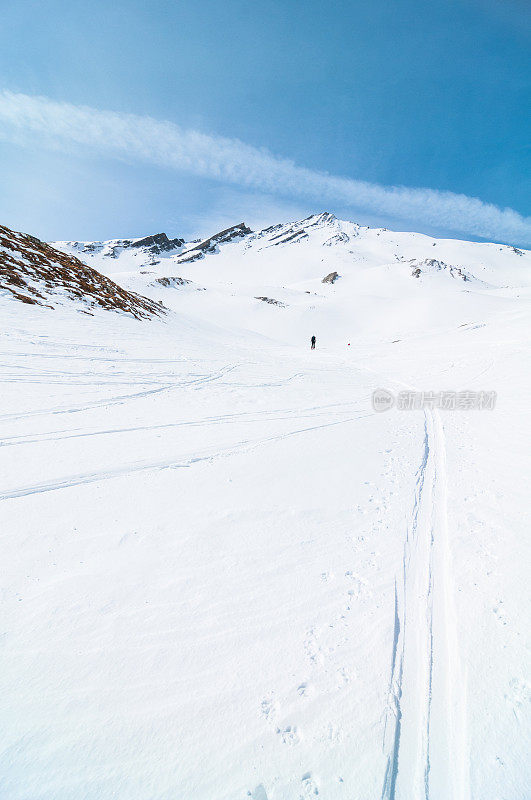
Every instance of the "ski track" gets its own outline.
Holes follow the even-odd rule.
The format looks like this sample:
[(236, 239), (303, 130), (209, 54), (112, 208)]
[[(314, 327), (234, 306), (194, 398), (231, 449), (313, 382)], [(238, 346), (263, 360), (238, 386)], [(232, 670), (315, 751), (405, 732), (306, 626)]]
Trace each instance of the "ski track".
[(447, 517), (446, 462), (444, 432), (438, 411), (425, 410), (422, 459), (418, 469), (413, 509), (404, 544), (402, 570), (395, 583), (394, 627), (388, 705), (384, 730), (384, 752), (387, 756), (381, 800), (469, 800), (468, 759), (465, 683), (461, 669), (451, 573)]
[[(202, 385), (219, 379), (229, 372), (237, 368), (240, 365), (229, 365), (221, 369), (216, 373), (201, 376), (192, 380), (173, 383), (164, 385), (155, 389), (148, 390), (129, 394), (116, 396), (100, 400), (96, 400), (79, 407), (41, 409), (20, 414), (9, 414), (0, 416), (0, 422), (7, 421), (13, 421), (30, 417), (52, 414), (76, 413), (116, 404), (120, 404), (128, 400), (134, 400), (167, 391), (184, 388), (196, 384)], [(96, 385), (100, 385), (99, 381)]]
[(72, 439), (127, 433), (149, 432), (184, 427), (198, 427), (212, 425), (241, 423), (248, 424), (254, 424), (266, 421), (289, 421), (295, 417), (300, 420), (342, 414), (348, 407), (352, 410), (359, 410), (357, 401), (350, 401), (305, 408), (292, 408), (235, 413), (211, 416), (199, 419), (176, 422), (98, 430), (64, 429), (39, 433), (5, 436), (0, 439), (0, 447), (7, 447), (46, 442), (54, 442)]
[[(422, 456), (417, 472), (414, 503), (404, 542), (402, 569), (395, 581), (394, 619), (391, 665), (383, 742), (386, 763), (381, 800), (469, 800), (465, 683), (461, 671), (452, 585), (447, 523), (446, 468), (444, 433), (438, 412), (427, 410), (425, 414)], [(199, 463), (244, 452), (294, 436), (348, 423), (373, 414), (369, 413), (342, 416), (353, 403), (336, 403), (307, 408), (246, 412), (172, 423), (91, 431), (59, 431), (10, 437), (3, 442), (4, 446), (78, 438), (245, 421), (252, 425), (290, 420), (296, 415), (300, 420), (335, 414), (343, 418), (268, 436), (237, 441), (221, 448), (210, 448), (177, 455), (170, 459), (122, 464), (112, 469), (72, 475), (2, 492), (0, 500), (15, 499), (109, 480), (141, 472), (187, 468)], [(28, 417), (75, 413), (124, 403), (181, 388), (198, 387), (216, 380), (221, 387), (226, 375), (241, 366), (233, 363), (208, 374), (188, 373), (188, 380), (161, 383), (161, 374), (144, 383), (158, 383), (155, 388), (88, 402), (76, 407), (43, 409), (0, 417), (0, 421), (22, 421)], [(288, 378), (259, 386), (277, 386), (297, 378), (301, 372)], [(249, 384), (230, 382), (229, 386), (250, 388)]]
[(359, 415), (327, 423), (312, 426), (254, 440), (244, 440), (215, 451), (201, 451), (175, 459), (145, 463), (135, 463), (119, 467), (112, 470), (100, 472), (93, 472), (65, 477), (59, 480), (45, 482), (4, 492), (0, 496), (0, 501), (19, 498), (34, 494), (48, 492), (101, 481), (139, 472), (150, 471), (172, 468), (186, 468), (196, 463), (251, 450), (264, 445), (298, 435), (352, 422), (362, 418), (373, 416), (375, 412), (368, 412)]
[[(302, 376), (301, 372), (279, 381), (254, 384), (232, 382), (226, 385), (221, 379), (226, 375), (241, 366), (241, 364), (226, 365), (215, 373), (195, 377), (191, 380), (160, 384), (160, 381), (142, 381), (142, 385), (157, 383), (157, 388), (130, 393), (87, 402), (82, 406), (63, 408), (55, 407), (11, 414), (0, 415), (0, 422), (11, 422), (37, 416), (63, 414), (84, 412), (117, 404), (122, 404), (126, 401), (139, 399), (169, 391), (181, 389), (195, 385), (199, 388), (203, 385), (215, 381), (221, 386), (230, 385), (231, 388), (275, 388), (286, 384)], [(69, 386), (78, 385), (85, 387), (95, 386), (101, 387), (102, 381), (99, 377), (97, 381), (77, 383), (70, 380), (62, 381), (60, 385), (68, 384)], [(139, 385), (135, 382), (124, 382), (120, 381), (113, 384), (106, 383), (105, 385)], [(45, 381), (23, 381), (27, 383), (43, 383), (50, 386), (54, 381), (47, 380)], [(12, 381), (1, 380), (5, 383), (20, 383), (19, 378)]]

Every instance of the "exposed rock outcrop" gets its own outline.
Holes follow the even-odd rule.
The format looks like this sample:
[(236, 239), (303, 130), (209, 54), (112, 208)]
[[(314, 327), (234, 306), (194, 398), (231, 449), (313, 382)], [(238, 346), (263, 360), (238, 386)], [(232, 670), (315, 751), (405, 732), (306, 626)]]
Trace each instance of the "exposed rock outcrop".
[(159, 284), (165, 287), (182, 286), (192, 283), (190, 280), (179, 277), (162, 277), (156, 279), (152, 285)]
[(160, 315), (166, 311), (162, 305), (142, 296), (124, 289), (75, 257), (62, 252), (32, 236), (0, 226), (0, 289), (9, 292), (12, 297), (24, 303), (44, 306), (52, 309), (61, 304), (77, 302), (84, 313), (91, 313), (91, 309), (99, 308), (130, 314), (139, 319)]
[(328, 275), (323, 278), (321, 282), (327, 284), (325, 283), (331, 284), (335, 283), (338, 279), (340, 277), (336, 270), (333, 272), (329, 273)]
[(189, 263), (204, 258), (205, 254), (211, 252), (215, 252), (218, 245), (223, 244), (242, 237), (252, 233), (251, 229), (246, 226), (243, 222), (221, 231), (206, 239), (201, 241), (181, 254), (178, 259), (179, 263)]
[(151, 285), (156, 286), (160, 285), (168, 288), (172, 288), (188, 286), (198, 291), (206, 291), (205, 287), (197, 286), (191, 280), (180, 277), (164, 276), (166, 277), (161, 277), (154, 280)]
[(141, 247), (148, 249), (153, 253), (158, 254), (162, 252), (178, 249), (180, 247), (184, 244), (184, 239), (175, 238), (170, 240), (165, 233), (160, 233), (154, 235), (148, 236), (142, 239), (131, 242), (129, 245), (136, 248)]
[(255, 297), (255, 299), (274, 305), (285, 308), (286, 304), (280, 301), (276, 300), (275, 299), (262, 296), (258, 296), (260, 297)]
[(441, 272), (445, 271), (455, 279), (460, 279), (464, 281), (468, 281), (472, 280), (474, 276), (466, 272), (463, 268), (450, 265), (436, 259), (426, 259), (419, 262), (415, 260), (410, 261), (413, 267), (411, 275), (414, 277), (419, 278), (424, 273), (428, 273)]

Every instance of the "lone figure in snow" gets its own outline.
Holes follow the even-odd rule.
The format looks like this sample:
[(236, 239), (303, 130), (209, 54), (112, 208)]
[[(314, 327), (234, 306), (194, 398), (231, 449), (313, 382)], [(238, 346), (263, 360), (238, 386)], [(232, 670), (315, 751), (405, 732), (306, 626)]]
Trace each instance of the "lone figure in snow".
[(312, 335), (311, 340), (311, 348), (312, 350), (315, 349), (316, 339), (315, 335)]

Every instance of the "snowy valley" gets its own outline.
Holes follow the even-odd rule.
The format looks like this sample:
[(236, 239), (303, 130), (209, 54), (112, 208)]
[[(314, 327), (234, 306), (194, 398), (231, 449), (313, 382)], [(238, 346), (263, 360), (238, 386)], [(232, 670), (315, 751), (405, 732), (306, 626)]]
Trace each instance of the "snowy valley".
[[(254, 232), (243, 223), (193, 242), (160, 234), (101, 242), (44, 242), (0, 228), (2, 513), (3, 551), (1, 795), (12, 800), (301, 800), (524, 800), (529, 797), (529, 660), (528, 502), (531, 252), (514, 247), (365, 228), (324, 213)], [(375, 390), (429, 394), (423, 408), (375, 410), (370, 398)], [(465, 393), (496, 392), (495, 408), (468, 408)], [(457, 393), (462, 402), (438, 408), (440, 392)]]

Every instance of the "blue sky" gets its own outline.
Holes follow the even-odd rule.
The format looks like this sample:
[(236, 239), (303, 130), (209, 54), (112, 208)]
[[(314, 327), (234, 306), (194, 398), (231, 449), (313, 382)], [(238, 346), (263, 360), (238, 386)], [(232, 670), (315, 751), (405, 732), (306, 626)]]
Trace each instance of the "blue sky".
[[(530, 208), (530, 4), (525, 0), (383, 0), (323, 3), (293, 0), (278, 2), (125, 0), (109, 2), (19, 0), (3, 7), (0, 37), (0, 90), (11, 92), (0, 104), (0, 222), (49, 239), (91, 239), (143, 235), (164, 229), (169, 235), (200, 235), (243, 220), (256, 227), (326, 209), (361, 223), (439, 234), (531, 244)], [(379, 188), (399, 186), (434, 190), (426, 195), (382, 194)], [(494, 211), (484, 203), (515, 210), (518, 220)], [(199, 154), (190, 131), (208, 135)], [(457, 194), (482, 200), (475, 206), (453, 199)], [(91, 113), (98, 122), (92, 139), (79, 131), (92, 130)], [(182, 145), (185, 136), (186, 154), (175, 158)], [(146, 116), (158, 121), (149, 128)]]

